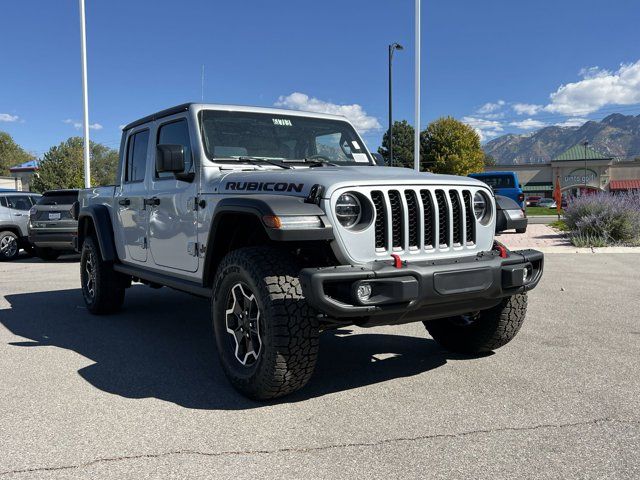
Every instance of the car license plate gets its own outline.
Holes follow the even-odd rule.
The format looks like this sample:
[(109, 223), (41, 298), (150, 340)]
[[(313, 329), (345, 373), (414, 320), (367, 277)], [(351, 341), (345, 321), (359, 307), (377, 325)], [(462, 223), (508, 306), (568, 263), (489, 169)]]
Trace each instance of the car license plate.
[(51, 220), (60, 220), (61, 216), (61, 213), (59, 212), (55, 212), (57, 213), (49, 213), (48, 217), (50, 221)]

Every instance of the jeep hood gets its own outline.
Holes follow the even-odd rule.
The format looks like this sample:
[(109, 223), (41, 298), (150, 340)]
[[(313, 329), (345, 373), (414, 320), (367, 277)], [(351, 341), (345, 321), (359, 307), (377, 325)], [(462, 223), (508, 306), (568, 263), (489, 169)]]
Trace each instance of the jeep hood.
[(203, 185), (204, 193), (241, 194), (281, 194), (307, 197), (312, 186), (319, 184), (325, 188), (323, 197), (329, 198), (335, 190), (347, 187), (370, 186), (408, 185), (477, 186), (488, 188), (486, 184), (478, 180), (466, 177), (419, 172), (410, 169), (374, 166), (338, 166), (327, 167), (280, 169), (226, 170), (220, 171), (215, 167), (215, 175)]

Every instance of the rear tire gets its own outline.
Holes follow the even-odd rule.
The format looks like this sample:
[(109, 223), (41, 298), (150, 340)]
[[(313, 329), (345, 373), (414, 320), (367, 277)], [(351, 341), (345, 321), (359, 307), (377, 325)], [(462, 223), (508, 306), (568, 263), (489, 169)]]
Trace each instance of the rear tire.
[(35, 247), (34, 251), (37, 257), (45, 261), (54, 261), (59, 257), (61, 253), (57, 251), (50, 248), (42, 247)]
[(232, 385), (239, 391), (250, 398), (262, 400), (284, 396), (303, 387), (311, 377), (316, 364), (319, 346), (319, 331), (317, 318), (304, 299), (297, 276), (299, 271), (293, 258), (277, 249), (265, 247), (251, 247), (230, 252), (222, 261), (217, 271), (212, 298), (212, 315), (218, 353), (224, 371)]
[(19, 255), (19, 244), (17, 235), (11, 231), (0, 231), (0, 261), (11, 261), (16, 259)]
[(80, 263), (80, 270), (82, 293), (88, 310), (94, 314), (103, 314), (112, 313), (120, 309), (124, 301), (126, 283), (129, 278), (113, 270), (113, 263), (104, 261), (96, 241), (93, 237), (87, 237), (83, 244)]
[(423, 322), (429, 333), (439, 344), (448, 350), (455, 352), (471, 354), (490, 352), (503, 346), (513, 339), (520, 329), (525, 318), (527, 306), (527, 293), (513, 295), (504, 299), (495, 307), (480, 311), (472, 315), (459, 316), (436, 320)]

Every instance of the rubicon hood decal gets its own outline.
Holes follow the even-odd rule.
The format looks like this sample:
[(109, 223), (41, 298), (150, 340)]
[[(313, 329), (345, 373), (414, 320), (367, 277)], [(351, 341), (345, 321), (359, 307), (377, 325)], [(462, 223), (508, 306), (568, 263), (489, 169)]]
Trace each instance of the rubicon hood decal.
[(230, 191), (250, 191), (281, 192), (302, 192), (304, 188), (304, 183), (273, 182), (251, 182), (253, 181), (235, 182), (224, 182), (224, 189)]

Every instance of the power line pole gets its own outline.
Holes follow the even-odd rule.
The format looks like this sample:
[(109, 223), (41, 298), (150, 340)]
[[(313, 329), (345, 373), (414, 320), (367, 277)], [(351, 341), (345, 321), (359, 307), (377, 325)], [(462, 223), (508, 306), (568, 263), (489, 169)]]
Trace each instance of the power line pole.
[(415, 0), (415, 85), (415, 103), (414, 107), (415, 111), (414, 134), (414, 168), (418, 173), (420, 170), (420, 75), (421, 77), (420, 66), (421, 36), (421, 0)]
[(81, 42), (82, 85), (83, 95), (83, 119), (84, 141), (84, 184), (85, 188), (90, 188), (91, 184), (90, 179), (90, 150), (89, 127), (88, 102), (87, 60), (86, 57), (86, 39), (85, 16), (85, 7), (84, 0), (79, 0), (80, 20)]

